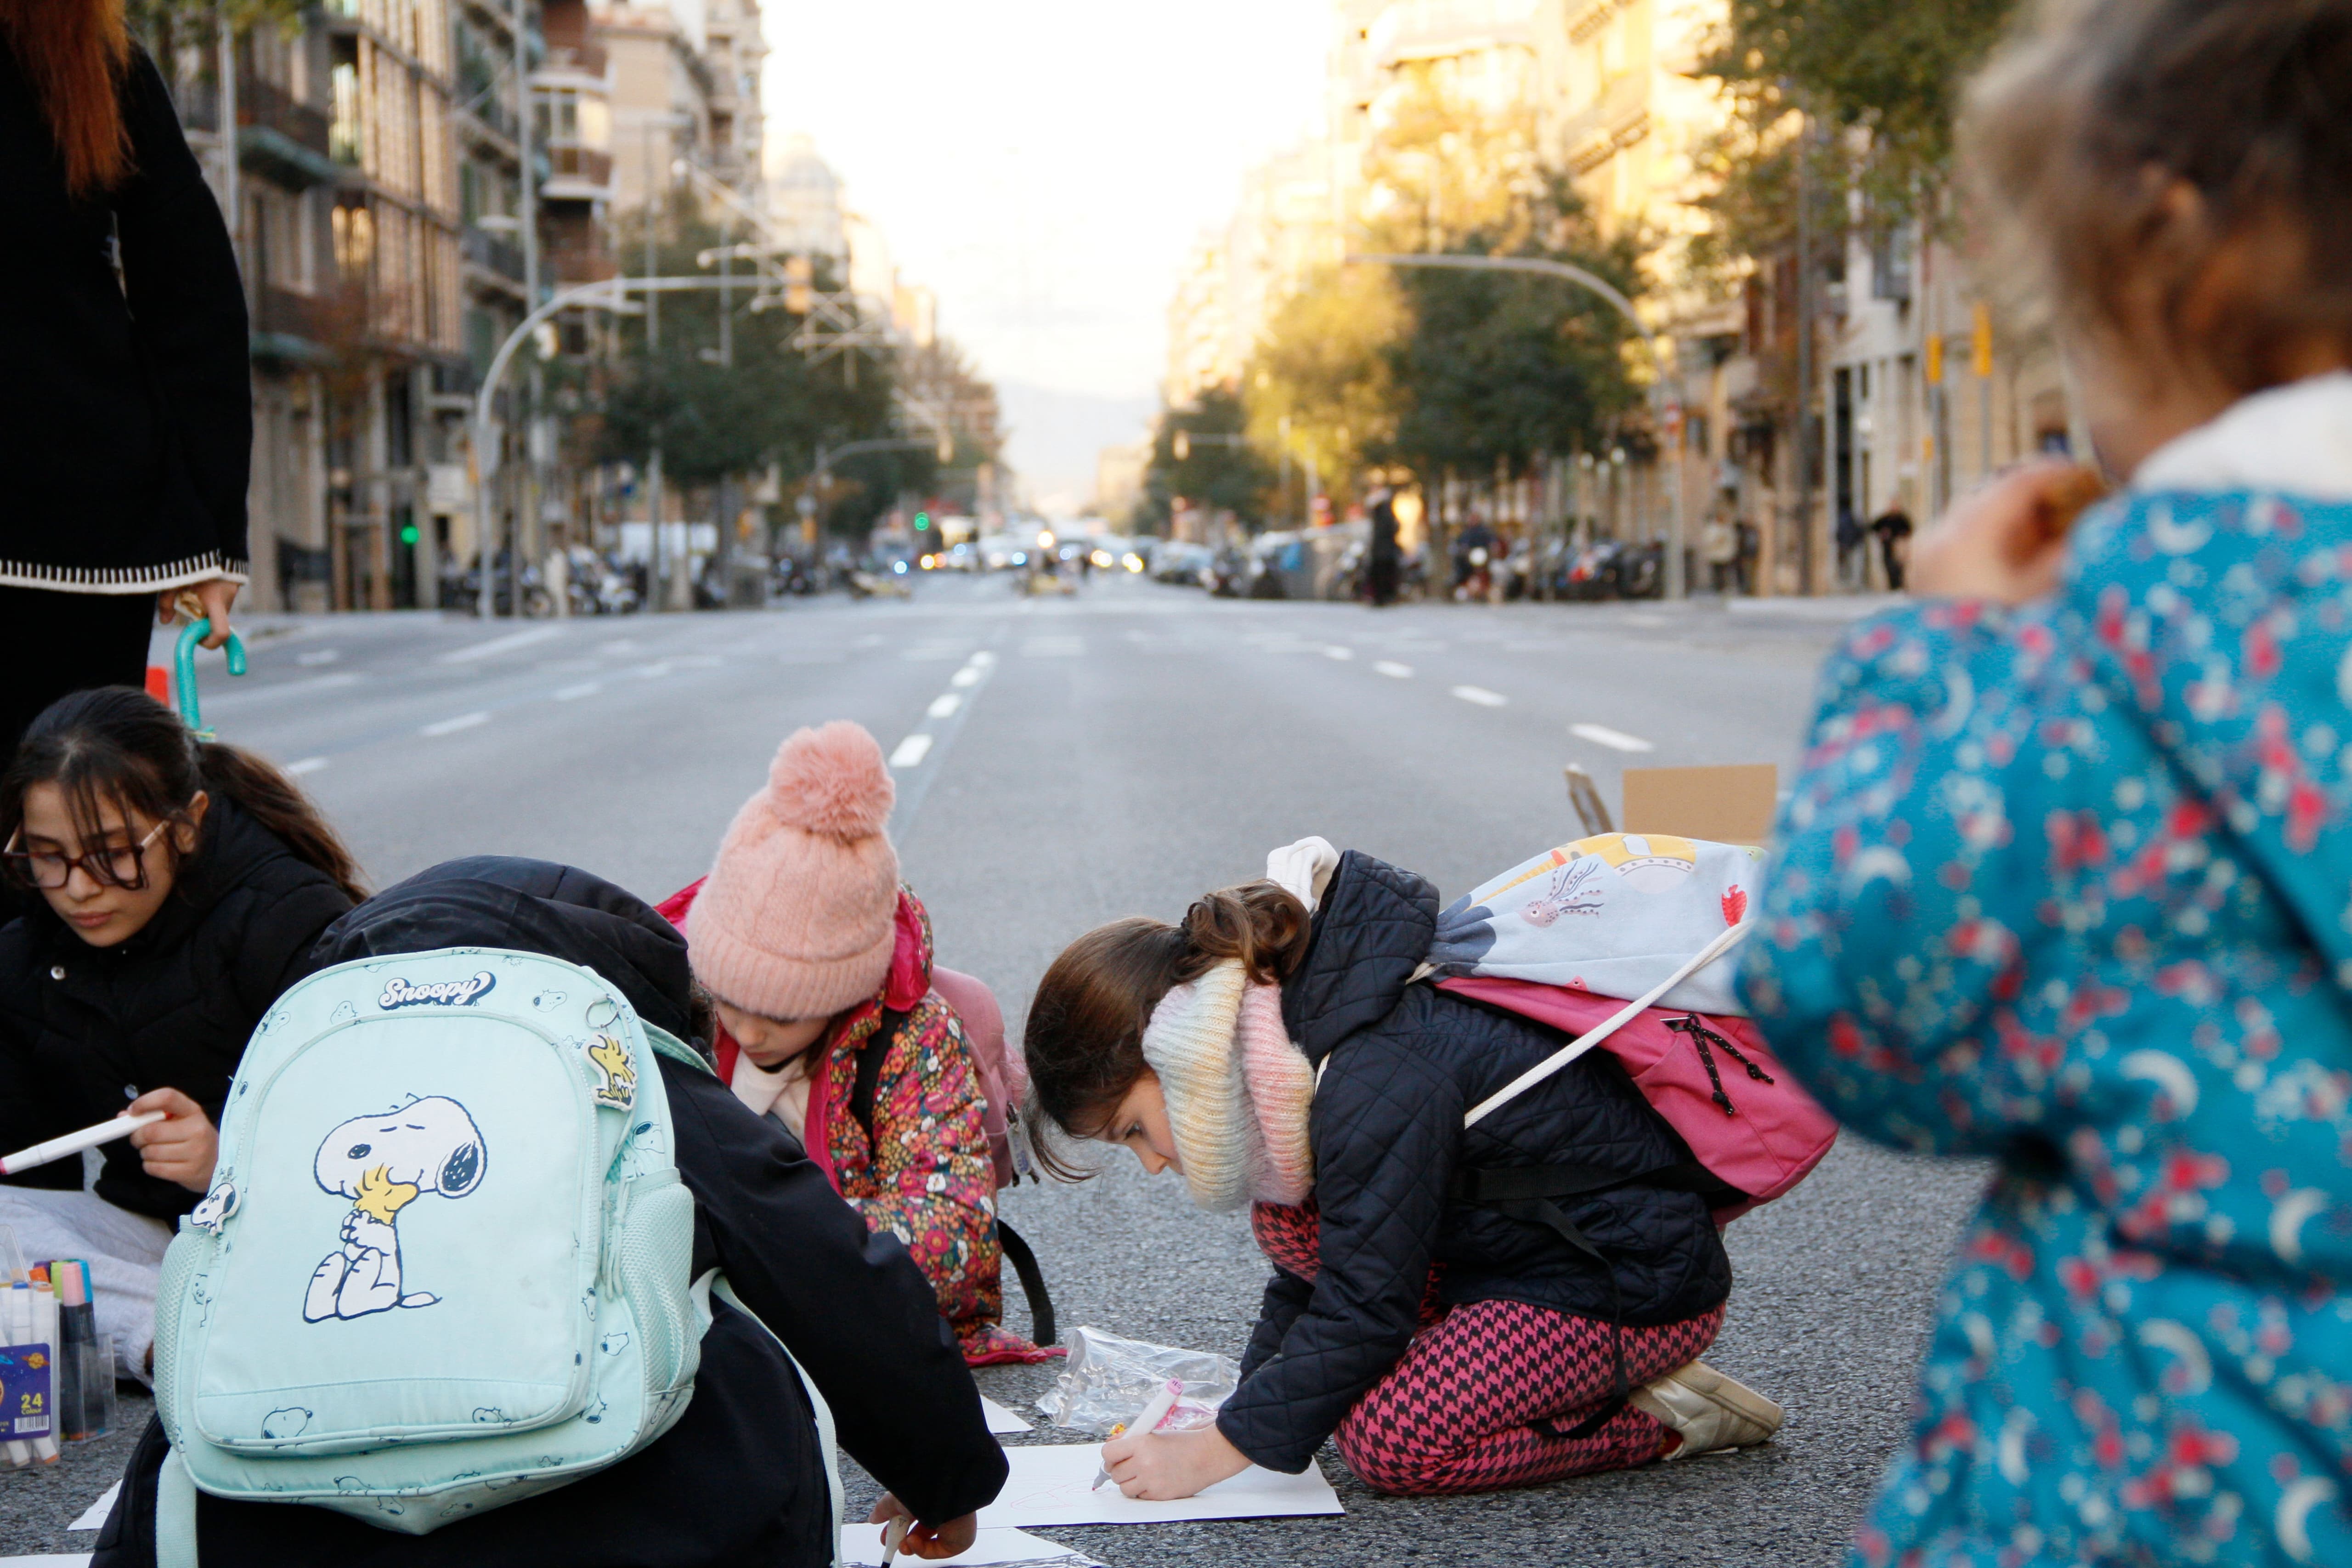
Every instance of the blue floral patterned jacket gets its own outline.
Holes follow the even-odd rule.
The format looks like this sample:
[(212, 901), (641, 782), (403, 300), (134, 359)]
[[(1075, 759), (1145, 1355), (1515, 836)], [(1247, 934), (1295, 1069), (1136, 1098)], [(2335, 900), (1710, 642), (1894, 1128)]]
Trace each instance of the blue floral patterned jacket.
[(1790, 801), (1742, 987), (1774, 1048), (1849, 1126), (1899, 1147), (1998, 1156), (1999, 1174), (1965, 1234), (1922, 1373), (1916, 1427), (1856, 1542), (1864, 1564), (2352, 1563), (2352, 506), (2255, 494), (2170, 493), (2112, 501), (2084, 520), (2060, 595), (2024, 610), (1924, 602), (1858, 624), (1828, 663), (1802, 776)]

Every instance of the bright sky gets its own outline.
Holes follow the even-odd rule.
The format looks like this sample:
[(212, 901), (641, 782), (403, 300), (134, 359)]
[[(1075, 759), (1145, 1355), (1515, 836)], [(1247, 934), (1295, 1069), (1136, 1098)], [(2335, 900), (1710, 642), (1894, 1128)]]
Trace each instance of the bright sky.
[(1194, 237), (1231, 215), (1244, 169), (1312, 129), (1319, 117), (1323, 61), (1330, 15), (1328, 0), (909, 0), (883, 4), (767, 0), (764, 97), (771, 142), (804, 130), (847, 184), (849, 204), (883, 228), (904, 279), (937, 290), (941, 329), (966, 347), (990, 378), (1123, 398), (1154, 395), (1164, 365), (1165, 311)]

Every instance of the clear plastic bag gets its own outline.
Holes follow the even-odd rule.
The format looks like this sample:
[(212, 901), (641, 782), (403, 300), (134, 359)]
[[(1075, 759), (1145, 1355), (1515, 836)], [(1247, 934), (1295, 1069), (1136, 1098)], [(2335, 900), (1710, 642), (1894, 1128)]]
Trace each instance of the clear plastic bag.
[(1166, 1380), (1176, 1379), (1182, 1390), (1173, 1408), (1156, 1429), (1166, 1432), (1207, 1426), (1238, 1384), (1239, 1363), (1230, 1357), (1125, 1339), (1091, 1326), (1072, 1331), (1069, 1354), (1054, 1387), (1037, 1400), (1037, 1409), (1050, 1423), (1107, 1438), (1114, 1426), (1134, 1420)]

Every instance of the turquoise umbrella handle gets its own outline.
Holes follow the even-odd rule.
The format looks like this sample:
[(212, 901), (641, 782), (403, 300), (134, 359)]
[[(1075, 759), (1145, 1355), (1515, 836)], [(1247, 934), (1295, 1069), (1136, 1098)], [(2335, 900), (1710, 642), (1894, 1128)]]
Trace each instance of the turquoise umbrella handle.
[[(175, 645), (173, 688), (181, 715), (190, 729), (205, 739), (212, 739), (212, 732), (202, 725), (194, 668), (194, 655), (197, 645), (211, 632), (209, 618), (199, 618), (183, 628)], [(227, 671), (231, 677), (241, 677), (247, 673), (247, 662), (242, 639), (232, 630), (226, 638), (225, 652)]]

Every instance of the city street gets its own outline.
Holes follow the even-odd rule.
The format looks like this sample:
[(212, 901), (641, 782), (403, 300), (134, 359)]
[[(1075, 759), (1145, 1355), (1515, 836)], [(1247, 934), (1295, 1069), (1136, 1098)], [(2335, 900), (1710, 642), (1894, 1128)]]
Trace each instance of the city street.
[[(1613, 809), (1624, 765), (1792, 762), (1820, 655), (1855, 602), (1398, 607), (1223, 601), (1119, 575), (1063, 601), (1022, 600), (1007, 578), (925, 578), (909, 602), (816, 600), (762, 613), (480, 624), (427, 614), (257, 621), (249, 676), (231, 682), (213, 657), (201, 679), (207, 722), (301, 772), (381, 886), (447, 857), (494, 851), (574, 861), (656, 900), (704, 871), (723, 827), (789, 729), (841, 716), (865, 723), (894, 756), (904, 873), (935, 915), (941, 960), (993, 985), (1015, 1036), (1035, 978), (1066, 941), (1100, 921), (1138, 912), (1174, 919), (1201, 890), (1257, 875), (1267, 848), (1313, 832), (1427, 873), (1449, 897), (1539, 849), (1579, 836), (1559, 773), (1569, 761), (1591, 769)], [(1121, 1568), (1162, 1564), (1833, 1563), (1902, 1431), (1931, 1291), (1979, 1173), (1847, 1143), (1795, 1195), (1732, 1226), (1737, 1282), (1713, 1363), (1787, 1405), (1788, 1426), (1766, 1448), (1483, 1497), (1414, 1501), (1373, 1496), (1324, 1449), (1346, 1518), (1046, 1531)], [(1064, 1323), (1238, 1354), (1266, 1274), (1243, 1216), (1196, 1213), (1175, 1177), (1149, 1182), (1122, 1152), (1093, 1184), (1022, 1187), (1003, 1206), (1037, 1247)], [(11, 1550), (89, 1550), (62, 1527), (112, 1479), (90, 1455), (9, 1494)], [(984, 1370), (982, 1390), (1023, 1409), (1053, 1378), (1052, 1367)], [(858, 1518), (873, 1489), (852, 1482)]]

